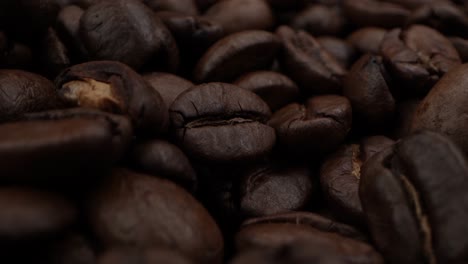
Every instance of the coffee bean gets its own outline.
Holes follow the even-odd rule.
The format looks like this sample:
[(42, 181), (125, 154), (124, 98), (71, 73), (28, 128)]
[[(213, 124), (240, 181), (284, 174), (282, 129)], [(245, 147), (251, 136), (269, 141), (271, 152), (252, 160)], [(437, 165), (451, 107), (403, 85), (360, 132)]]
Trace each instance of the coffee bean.
[(168, 124), (168, 116), (167, 107), (158, 92), (152, 88), (141, 76), (125, 65), (121, 63), (109, 61), (95, 61), (82, 64), (75, 65), (67, 69), (56, 78), (56, 85), (58, 86), (60, 96), (71, 106), (79, 106), (98, 109), (116, 114), (129, 115), (138, 133), (148, 136), (154, 136), (166, 131)]
[(411, 136), (401, 141), (394, 146), (376, 155), (364, 164), (361, 175), (360, 196), (372, 236), (377, 246), (389, 263), (449, 263), (464, 262), (468, 245), (468, 241), (464, 235), (468, 231), (464, 222), (467, 210), (466, 195), (468, 168), (464, 156), (447, 138), (432, 132), (422, 132)]
[(179, 53), (175, 41), (169, 31), (150, 9), (138, 0), (107, 0), (100, 1), (88, 8), (82, 16), (80, 22), (80, 33), (81, 39), (90, 56), (94, 59), (99, 60), (116, 60), (124, 63), (136, 69), (139, 69), (152, 63), (156, 62), (158, 67), (172, 71), (177, 69), (179, 61)]
[(69, 53), (66, 47), (62, 41), (58, 36), (54, 29), (49, 28), (46, 36), (42, 41), (41, 50), (44, 52), (41, 56), (41, 63), (44, 68), (44, 74), (53, 78), (55, 78), (61, 71), (70, 66), (71, 62), (68, 53)]
[(284, 48), (281, 57), (282, 65), (295, 82), (296, 81), (301, 89), (308, 93), (338, 93), (341, 89), (341, 81), (346, 72), (335, 58), (320, 45), (314, 37), (303, 31), (296, 32), (287, 26), (282, 26), (277, 29), (277, 34), (283, 42)]
[(276, 139), (274, 129), (265, 124), (270, 115), (270, 111), (266, 103), (253, 93), (233, 85), (221, 83), (209, 83), (193, 87), (180, 94), (170, 108), (170, 114), (178, 142), (183, 149), (193, 158), (216, 162), (225, 162), (246, 161), (263, 157), (270, 152)]
[(334, 37), (325, 36), (317, 38), (317, 40), (321, 46), (340, 62), (341, 66), (346, 69), (350, 67), (356, 58), (356, 51), (353, 46), (345, 41)]
[(160, 94), (166, 106), (170, 106), (179, 94), (195, 85), (190, 81), (173, 74), (160, 72), (155, 72), (153, 73), (149, 73), (143, 76), (146, 81)]
[(242, 76), (233, 83), (242, 88), (253, 92), (262, 98), (269, 106), (272, 111), (274, 111), (297, 99), (299, 95), (299, 90), (295, 83), (286, 76), (277, 72), (267, 71), (259, 71), (255, 72), (252, 72)]
[(65, 7), (61, 9), (57, 17), (56, 26), (56, 30), (60, 38), (65, 45), (69, 53), (71, 60), (77, 62), (82, 62), (87, 59), (89, 56), (86, 49), (81, 41), (80, 36), (80, 20), (84, 12), (82, 8), (74, 5), (70, 5)]
[[(196, 82), (231, 81), (246, 72), (268, 68), (272, 63), (280, 47), (280, 41), (276, 36), (268, 32), (254, 30), (256, 31), (245, 31), (230, 35), (216, 42), (202, 57), (196, 66), (194, 72), (194, 78)], [(256, 56), (257, 60), (251, 60), (251, 56)]]
[(198, 10), (196, 4), (194, 0), (144, 0), (143, 2), (154, 11), (171, 11), (189, 15), (196, 15), (198, 14)]
[(163, 177), (180, 184), (191, 191), (195, 190), (197, 183), (197, 179), (196, 174), (190, 162), (182, 151), (177, 147), (168, 142), (161, 140), (152, 140), (135, 145), (130, 155), (130, 160), (133, 168), (154, 176)]
[(205, 209), (189, 194), (181, 188), (169, 181), (125, 170), (119, 169), (113, 171), (112, 175), (103, 182), (101, 187), (89, 199), (88, 209), (90, 224), (101, 244), (106, 248), (126, 246), (148, 247), (158, 245), (175, 249), (181, 252), (197, 263), (220, 263), (223, 253), (223, 240), (217, 225)]
[(397, 29), (392, 30), (387, 33), (382, 42), (381, 51), (384, 61), (388, 64), (390, 73), (403, 82), (408, 94), (424, 94), (447, 72), (461, 63), (458, 53), (449, 40), (438, 32), (428, 27), (420, 25), (413, 25), (405, 30)]
[(265, 0), (222, 0), (224, 1), (219, 1), (213, 5), (205, 12), (204, 16), (209, 19), (218, 23), (223, 27), (226, 33), (231, 33), (248, 30), (267, 30), (273, 27), (274, 19), (271, 9)]
[(63, 103), (60, 99), (53, 84), (45, 78), (36, 74), (19, 70), (0, 70), (0, 121), (3, 122), (16, 119), (21, 115), (30, 112), (40, 111), (58, 108), (63, 106)]
[(279, 146), (292, 153), (309, 154), (323, 154), (335, 150), (339, 145), (344, 140), (350, 129), (352, 120), (351, 106), (348, 100), (344, 97), (332, 95), (324, 95), (311, 98), (303, 106), (297, 103), (293, 103), (286, 106), (274, 113), (268, 123), (271, 126), (276, 130)]
[(343, 0), (343, 8), (345, 13), (351, 22), (359, 26), (368, 26), (390, 28), (403, 26), (405, 21), (410, 14), (410, 11), (397, 4), (371, 0)]
[(347, 41), (361, 53), (363, 54), (367, 53), (378, 54), (380, 53), (380, 46), (383, 39), (387, 32), (387, 30), (382, 28), (374, 27), (365, 27), (355, 31), (348, 36)]
[(342, 32), (344, 28), (346, 23), (346, 19), (342, 12), (341, 8), (337, 6), (330, 6), (315, 4), (317, 5), (310, 5), (302, 11), (298, 13), (293, 19), (291, 23), (291, 27), (303, 30), (315, 36), (318, 35), (336, 35)]

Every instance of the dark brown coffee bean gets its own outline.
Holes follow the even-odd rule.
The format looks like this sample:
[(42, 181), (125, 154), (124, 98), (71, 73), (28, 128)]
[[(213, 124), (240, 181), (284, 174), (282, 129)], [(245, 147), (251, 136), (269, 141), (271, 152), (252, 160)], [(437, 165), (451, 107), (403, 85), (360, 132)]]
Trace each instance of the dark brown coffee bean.
[(160, 72), (153, 72), (155, 73), (150, 73), (143, 76), (146, 81), (160, 94), (166, 106), (171, 106), (173, 102), (179, 94), (195, 85), (190, 81), (173, 74)]
[[(250, 30), (232, 34), (220, 40), (210, 47), (200, 60), (194, 70), (194, 78), (196, 82), (231, 81), (243, 74), (250, 71), (258, 70), (268, 68), (272, 63), (280, 47), (280, 40), (273, 34), (266, 31)], [(256, 58), (254, 61), (252, 57)]]
[(466, 78), (468, 70), (468, 65), (464, 64), (451, 71), (438, 82), (420, 104), (417, 109), (412, 123), (411, 130), (415, 131), (423, 129), (433, 130), (446, 135), (452, 140), (466, 153), (468, 153), (468, 137), (466, 136), (467, 130), (465, 127), (467, 115), (466, 114), (466, 90), (465, 88), (468, 83), (468, 78)]
[(129, 248), (115, 248), (106, 252), (99, 257), (98, 264), (155, 264), (159, 263), (170, 264), (189, 264), (194, 263), (175, 250), (162, 248), (151, 248), (147, 249)]
[(297, 83), (302, 90), (308, 93), (339, 93), (341, 89), (341, 81), (346, 72), (335, 58), (320, 45), (315, 38), (303, 31), (296, 32), (286, 26), (282, 26), (277, 29), (277, 34), (283, 42), (284, 48), (280, 58), (282, 65), (291, 78)]
[(311, 172), (307, 168), (295, 167), (289, 167), (271, 164), (267, 164), (253, 169), (244, 176), (240, 184), (240, 207), (242, 215), (251, 216), (260, 216), (269, 215), (291, 211), (299, 210), (305, 208), (309, 203), (314, 191)]
[(196, 4), (194, 0), (144, 0), (143, 2), (153, 10), (156, 11), (171, 11), (189, 15), (198, 15), (198, 10)]
[(335, 37), (325, 36), (317, 38), (317, 40), (323, 48), (339, 61), (342, 67), (346, 69), (350, 67), (355, 60), (357, 56), (355, 48), (350, 44), (349, 44), (344, 40)]
[(51, 28), (49, 28), (41, 44), (41, 52), (42, 50), (41, 59), (41, 64), (43, 68), (41, 71), (46, 75), (54, 78), (62, 71), (66, 68), (70, 66), (71, 62), (68, 54), (68, 50), (62, 41), (58, 36), (55, 30)]
[(171, 120), (175, 129), (177, 140), (186, 153), (194, 158), (208, 161), (223, 162), (246, 161), (262, 157), (270, 152), (276, 139), (274, 129), (265, 124), (271, 113), (266, 103), (253, 93), (233, 85), (221, 83), (209, 83), (193, 87), (180, 94), (170, 108)]
[(55, 88), (52, 82), (39, 75), (19, 70), (0, 70), (0, 121), (4, 122), (10, 120), (15, 119), (19, 116), (26, 113), (46, 110), (59, 108), (63, 106), (63, 102), (61, 101)]
[(25, 188), (11, 187), (6, 187), (2, 186), (0, 189), (0, 206), (3, 210), (0, 210), (0, 242), (3, 246), (6, 243), (21, 243), (33, 241), (38, 241), (51, 238), (67, 230), (76, 221), (77, 211), (75, 207), (68, 201), (61, 197), (54, 194)]
[(139, 0), (104, 0), (98, 2), (87, 9), (81, 18), (80, 25), (80, 33), (82, 41), (91, 58), (98, 60), (114, 60), (122, 62), (136, 69), (138, 69), (149, 64), (155, 64), (160, 68), (166, 69), (173, 72), (177, 69), (179, 61), (179, 53), (174, 39), (169, 31), (165, 26), (156, 16), (152, 10), (147, 7)]
[(463, 63), (468, 62), (468, 40), (458, 37), (452, 37), (450, 38), (449, 38), (451, 42), (457, 51)]
[(72, 66), (60, 74), (56, 80), (60, 95), (66, 102), (72, 106), (79, 106), (98, 109), (116, 114), (129, 115), (131, 118), (135, 128), (140, 135), (154, 136), (167, 130), (168, 122), (168, 116), (167, 107), (158, 92), (149, 85), (142, 77), (127, 66), (121, 63), (110, 61), (96, 61)]
[(399, 142), (395, 146), (376, 155), (364, 164), (361, 175), (360, 196), (367, 218), (367, 222), (374, 241), (389, 263), (462, 263), (467, 261), (468, 238), (464, 236), (468, 231), (465, 223), (468, 218), (468, 199), (466, 191), (468, 187), (468, 166), (463, 155), (447, 138), (432, 132), (423, 132), (409, 137)]
[[(118, 153), (113, 153), (116, 149), (116, 142), (126, 142), (130, 140), (122, 138), (126, 133), (120, 129), (129, 128), (129, 123), (119, 123), (128, 125), (120, 127), (111, 121), (103, 118), (66, 118), (58, 120), (46, 120), (24, 121), (0, 125), (0, 159), (9, 161), (0, 165), (0, 182), (39, 185), (48, 187), (59, 186), (73, 187), (76, 182), (81, 183), (92, 179), (95, 173), (111, 167), (115, 161), (119, 159)], [(119, 149), (125, 149), (122, 145)]]
[(365, 27), (355, 31), (347, 37), (347, 41), (358, 51), (363, 54), (367, 53), (378, 54), (380, 53), (380, 46), (383, 39), (387, 32), (387, 30), (382, 28), (372, 27)]
[(410, 11), (400, 5), (396, 4), (372, 0), (343, 0), (343, 8), (345, 13), (351, 22), (358, 26), (369, 26), (391, 28), (403, 26), (407, 18), (410, 14)]
[(343, 95), (347, 97), (351, 103), (353, 112), (353, 120), (361, 128), (365, 128), (371, 131), (379, 131), (388, 126), (394, 115), (395, 109), (395, 100), (390, 90), (391, 84), (389, 81), (389, 75), (380, 56), (367, 54), (362, 57), (353, 65), (344, 81), (343, 91)]
[(262, 98), (269, 106), (272, 111), (274, 111), (294, 101), (299, 95), (299, 90), (295, 83), (286, 76), (280, 73), (269, 71), (259, 71), (245, 74), (235, 81), (234, 84), (242, 88), (253, 92)]
[(439, 31), (449, 35), (453, 35), (465, 37), (468, 37), (468, 17), (459, 7), (452, 3), (448, 1), (440, 1), (427, 4), (422, 6), (413, 12), (407, 21), (407, 24), (424, 24), (429, 26)]
[(311, 5), (295, 15), (291, 23), (291, 27), (303, 30), (315, 36), (320, 35), (335, 35), (340, 34), (343, 30), (347, 21), (341, 10), (338, 6), (330, 6), (315, 4), (316, 5)]
[(69, 52), (70, 57), (73, 61), (80, 62), (87, 60), (89, 56), (86, 49), (81, 41), (80, 32), (80, 20), (84, 12), (85, 11), (79, 7), (74, 5), (72, 5), (62, 8), (57, 17), (56, 25), (56, 29), (58, 34), (63, 42), (67, 48)]
[(243, 226), (258, 224), (273, 223), (287, 224), (302, 225), (310, 226), (321, 231), (326, 232), (335, 233), (339, 235), (364, 242), (368, 242), (368, 238), (360, 231), (353, 227), (349, 225), (334, 221), (330, 219), (320, 215), (314, 213), (297, 211), (297, 212), (284, 213), (268, 216), (252, 218), (244, 221)]
[(113, 171), (112, 175), (103, 182), (101, 187), (90, 197), (88, 214), (91, 226), (100, 243), (106, 248), (125, 246), (150, 247), (156, 245), (173, 248), (183, 253), (197, 263), (221, 263), (223, 252), (223, 239), (217, 225), (202, 205), (197, 202), (190, 194), (180, 187), (166, 180), (135, 173), (130, 171), (120, 169)]
[(332, 95), (324, 95), (311, 98), (307, 101), (305, 106), (295, 103), (286, 106), (274, 113), (268, 123), (271, 126), (276, 130), (279, 145), (286, 150), (294, 153), (323, 154), (335, 150), (345, 138), (351, 128), (352, 116), (350, 102), (344, 97)]
[(227, 34), (230, 34), (236, 32), (248, 30), (267, 30), (273, 27), (274, 19), (272, 11), (265, 0), (223, 0), (216, 3), (209, 8), (204, 15), (209, 19), (218, 23), (221, 24)]
[(177, 147), (166, 141), (160, 140), (154, 140), (136, 144), (130, 154), (130, 161), (133, 168), (148, 174), (169, 179), (170, 180), (180, 184), (191, 191), (195, 190), (197, 183), (197, 179), (196, 174), (190, 162), (183, 152)]
[(448, 71), (461, 63), (458, 53), (449, 40), (438, 32), (428, 27), (420, 25), (414, 25), (404, 30), (399, 29), (395, 29), (388, 32), (382, 41), (381, 50), (382, 56), (389, 67), (389, 71), (402, 82), (407, 91), (406, 94), (425, 94), (429, 88), (430, 88)]
[(358, 224), (362, 226), (365, 224), (365, 220), (359, 195), (359, 185), (361, 174), (361, 167), (363, 163), (375, 154), (392, 145), (393, 141), (383, 136), (376, 136), (365, 139), (359, 144), (346, 145), (342, 147), (325, 161), (321, 168), (320, 178), (322, 189), (330, 207), (336, 217), (343, 221)]

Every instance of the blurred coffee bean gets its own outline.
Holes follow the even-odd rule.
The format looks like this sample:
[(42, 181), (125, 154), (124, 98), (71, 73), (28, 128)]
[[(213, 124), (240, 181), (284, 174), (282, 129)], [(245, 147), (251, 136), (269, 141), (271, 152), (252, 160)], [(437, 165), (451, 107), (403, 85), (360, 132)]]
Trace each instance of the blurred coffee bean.
[(446, 72), (462, 63), (456, 50), (447, 38), (436, 31), (426, 26), (420, 25), (413, 25), (404, 30), (395, 29), (388, 32), (382, 41), (381, 52), (385, 62), (388, 66), (389, 72), (402, 83), (405, 88), (401, 93), (409, 95), (420, 94), (425, 94)]
[(410, 11), (400, 5), (391, 3), (372, 0), (343, 0), (343, 8), (346, 15), (353, 24), (362, 27), (370, 26), (375, 27), (381, 27), (391, 29), (391, 28), (403, 26), (407, 18), (410, 14)]
[(55, 88), (52, 82), (41, 76), (36, 74), (20, 70), (0, 70), (0, 121), (3, 122), (15, 119), (21, 115), (30, 112), (40, 111), (59, 108), (63, 106), (63, 102), (61, 101)]
[(351, 106), (349, 101), (345, 97), (333, 95), (315, 96), (307, 100), (305, 105), (294, 103), (288, 105), (275, 112), (267, 124), (276, 129), (279, 147), (283, 148), (288, 152), (305, 155), (309, 154), (324, 154), (334, 150), (343, 142), (348, 133), (351, 128), (352, 118)]
[(466, 111), (464, 107), (466, 103), (465, 88), (468, 81), (466, 73), (468, 70), (468, 65), (464, 64), (451, 71), (438, 82), (430, 92), (423, 100), (418, 107), (414, 116), (411, 128), (412, 131), (417, 131), (423, 129), (433, 130), (446, 135), (452, 140), (466, 153), (468, 153), (468, 140), (465, 127)]
[(196, 4), (194, 0), (143, 0), (144, 3), (153, 10), (156, 11), (171, 11), (189, 15), (198, 15), (198, 10)]
[(70, 5), (65, 7), (61, 9), (57, 17), (56, 26), (56, 30), (58, 35), (65, 45), (73, 62), (82, 62), (88, 59), (88, 55), (83, 43), (81, 42), (80, 33), (80, 20), (84, 12), (84, 10), (79, 7), (74, 5)]
[[(271, 66), (281, 44), (278, 38), (273, 34), (267, 31), (251, 30), (232, 34), (216, 42), (201, 58), (195, 68), (194, 73), (194, 78), (196, 82), (231, 81), (243, 74), (250, 71), (265, 69)], [(255, 60), (250, 59), (255, 56)]]
[(240, 207), (242, 215), (251, 216), (262, 216), (304, 209), (309, 203), (315, 189), (312, 182), (312, 176), (310, 170), (304, 167), (299, 167), (271, 164), (265, 164), (252, 169), (244, 176), (240, 184)]
[(167, 107), (158, 92), (149, 85), (142, 77), (127, 66), (121, 63), (110, 61), (95, 61), (82, 64), (75, 65), (62, 72), (56, 79), (56, 85), (58, 86), (60, 95), (70, 106), (79, 106), (98, 109), (112, 113), (125, 115), (129, 115), (138, 134), (153, 137), (165, 132), (168, 126), (168, 116)]
[(174, 128), (178, 143), (187, 154), (193, 158), (213, 162), (226, 162), (247, 161), (265, 156), (270, 152), (276, 139), (274, 129), (265, 124), (271, 113), (266, 103), (253, 93), (233, 85), (221, 83), (209, 83), (196, 86), (180, 94), (171, 106), (170, 111), (171, 120)]
[(353, 121), (360, 129), (364, 129), (368, 131), (378, 131), (383, 132), (389, 125), (394, 117), (395, 107), (395, 100), (391, 92), (391, 84), (389, 75), (380, 56), (367, 54), (363, 56), (353, 65), (344, 81), (343, 91), (343, 95), (348, 98), (351, 104), (353, 112)]
[(274, 23), (274, 17), (271, 9), (266, 0), (222, 0), (217, 2), (213, 5), (205, 12), (204, 16), (209, 19), (220, 24), (224, 29), (227, 34), (248, 30), (268, 30), (272, 28)]
[(399, 142), (395, 146), (376, 155), (364, 164), (361, 175), (360, 195), (369, 228), (376, 245), (389, 263), (456, 263), (465, 262), (468, 245), (468, 240), (463, 234), (468, 232), (465, 222), (468, 216), (466, 192), (467, 185), (468, 166), (463, 155), (451, 141), (438, 134), (431, 132), (422, 132), (413, 135)]
[(8, 245), (26, 243), (32, 240), (38, 242), (52, 238), (65, 231), (76, 221), (77, 215), (77, 210), (70, 202), (55, 194), (26, 188), (1, 186), (0, 189), (0, 205), (2, 209), (0, 212), (0, 244), (3, 246)]
[(296, 32), (287, 26), (282, 26), (277, 29), (277, 34), (282, 41), (284, 46), (283, 51), (280, 57), (282, 66), (292, 79), (298, 83), (300, 89), (307, 93), (339, 93), (341, 89), (341, 82), (346, 72), (335, 58), (323, 48), (315, 38), (303, 31)]
[(468, 40), (458, 37), (452, 37), (449, 39), (457, 51), (463, 63), (468, 62)]
[(197, 202), (188, 192), (169, 181), (117, 168), (110, 176), (102, 182), (102, 186), (89, 198), (88, 211), (89, 220), (93, 230), (101, 244), (106, 248), (111, 248), (121, 246), (135, 246), (143, 248), (157, 245), (174, 249), (179, 251), (197, 263), (220, 263), (223, 255), (223, 239), (217, 225), (202, 205)]
[(299, 90), (295, 83), (283, 74), (271, 71), (257, 71), (245, 74), (235, 81), (234, 84), (242, 88), (253, 92), (262, 98), (269, 106), (272, 111), (274, 111), (297, 99), (299, 95)]
[(190, 88), (195, 85), (193, 83), (185, 79), (173, 74), (160, 72), (155, 72), (153, 73), (149, 73), (143, 76), (146, 81), (160, 94), (166, 106), (170, 106), (177, 97), (180, 94), (184, 91)]
[(355, 31), (347, 37), (347, 42), (349, 43), (358, 51), (362, 54), (368, 53), (375, 54), (380, 54), (380, 46), (383, 39), (387, 32), (387, 30), (382, 28), (374, 27), (365, 27)]
[(343, 32), (346, 22), (346, 18), (342, 12), (341, 8), (337, 6), (331, 6), (321, 5), (315, 4), (317, 5), (311, 5), (295, 15), (291, 23), (291, 27), (303, 30), (315, 36), (320, 35), (337, 35)]
[(165, 26), (156, 16), (152, 10), (147, 7), (139, 0), (104, 0), (98, 2), (87, 9), (80, 19), (80, 33), (81, 39), (91, 58), (98, 60), (116, 60), (124, 63), (135, 69), (139, 69), (145, 66), (150, 67), (154, 66), (160, 68), (171, 71), (176, 71), (179, 61), (179, 52), (176, 43), (168, 29)]
[(440, 1), (424, 5), (414, 11), (408, 19), (406, 24), (424, 24), (429, 26), (437, 30), (446, 34), (464, 37), (468, 37), (468, 17), (466, 13), (465, 13), (454, 4), (448, 1)]
[(359, 195), (359, 185), (361, 174), (361, 167), (364, 162), (377, 153), (392, 145), (394, 141), (383, 136), (374, 136), (362, 140), (360, 144), (345, 145), (326, 159), (321, 168), (320, 178), (323, 192), (335, 216), (345, 222), (350, 222), (361, 226), (365, 226), (365, 220)]
[(190, 191), (194, 191), (197, 185), (197, 179), (196, 174), (190, 162), (183, 152), (176, 146), (166, 141), (160, 140), (153, 140), (140, 143), (135, 145), (130, 154), (130, 162), (133, 168), (147, 174), (165, 178), (182, 185)]
[(317, 38), (317, 40), (323, 48), (339, 61), (343, 68), (348, 69), (352, 64), (355, 60), (357, 56), (355, 48), (350, 44), (344, 40), (335, 37), (325, 36)]
[(51, 28), (49, 28), (46, 35), (42, 41), (40, 48), (41, 52), (41, 64), (43, 67), (41, 71), (46, 75), (52, 77), (50, 78), (55, 78), (61, 71), (70, 66), (71, 62), (68, 54), (68, 50), (62, 41), (58, 36), (55, 30)]

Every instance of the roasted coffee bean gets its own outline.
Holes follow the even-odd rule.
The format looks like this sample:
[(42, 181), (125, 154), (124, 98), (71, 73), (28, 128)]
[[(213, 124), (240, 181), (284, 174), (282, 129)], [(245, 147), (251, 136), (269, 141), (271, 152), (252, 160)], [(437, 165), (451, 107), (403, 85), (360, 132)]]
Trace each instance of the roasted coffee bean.
[(36, 74), (19, 70), (0, 70), (0, 121), (3, 122), (15, 119), (21, 115), (30, 112), (40, 111), (59, 108), (63, 106), (63, 102), (61, 101), (55, 88), (52, 82), (41, 76)]
[(248, 30), (267, 30), (273, 28), (274, 19), (272, 11), (266, 0), (222, 0), (213, 5), (205, 12), (204, 16), (209, 19), (218, 23), (222, 26), (227, 34)]
[(400, 5), (386, 2), (371, 0), (343, 0), (343, 8), (345, 13), (351, 22), (359, 26), (369, 26), (391, 28), (402, 26), (410, 14), (410, 11)]
[(330, 6), (315, 4), (317, 5), (311, 5), (306, 8), (302, 11), (297, 14), (293, 19), (291, 23), (291, 27), (304, 30), (313, 35), (336, 35), (341, 33), (344, 29), (346, 21), (341, 9), (337, 6)]
[(179, 52), (176, 44), (170, 32), (151, 10), (138, 0), (105, 0), (97, 2), (87, 9), (80, 19), (80, 33), (81, 39), (91, 58), (98, 60), (114, 60), (122, 62), (138, 70), (144, 66), (152, 67), (148, 64), (153, 64), (159, 68), (175, 71), (177, 69), (179, 61)]
[(456, 50), (447, 38), (442, 35), (438, 32), (428, 27), (420, 25), (414, 25), (404, 30), (396, 29), (389, 31), (383, 39), (381, 47), (381, 52), (385, 62), (388, 64), (390, 73), (401, 81), (409, 94), (425, 94), (440, 78), (451, 69), (462, 63)]
[(284, 48), (280, 59), (285, 70), (304, 92), (311, 93), (339, 93), (341, 89), (341, 81), (346, 72), (335, 58), (320, 45), (314, 37), (303, 31), (296, 32), (287, 26), (282, 26), (277, 29), (277, 34), (283, 42)]
[(197, 179), (196, 174), (190, 162), (182, 151), (176, 146), (166, 141), (160, 140), (152, 140), (135, 145), (130, 154), (130, 160), (132, 167), (147, 174), (165, 178), (178, 183), (192, 191), (197, 187)]
[(329, 252), (330, 255), (339, 257), (345, 263), (375, 263), (383, 263), (383, 260), (379, 253), (372, 248), (369, 244), (343, 236), (333, 232), (321, 231), (308, 224), (302, 224), (295, 222), (285, 222), (283, 223), (261, 223), (249, 224), (242, 227), (236, 237), (236, 244), (239, 251), (244, 251), (248, 249), (263, 248), (274, 248), (291, 245), (301, 242), (305, 243), (312, 248), (319, 248), (325, 252)]
[(353, 65), (344, 81), (343, 91), (343, 95), (347, 97), (351, 104), (353, 112), (353, 121), (357, 124), (359, 128), (364, 128), (370, 131), (383, 131), (386, 126), (391, 122), (395, 112), (395, 99), (391, 92), (391, 84), (389, 75), (380, 56), (367, 54), (362, 57)]
[(362, 168), (360, 190), (360, 196), (369, 228), (376, 245), (389, 263), (462, 263), (467, 261), (468, 240), (465, 235), (468, 231), (465, 220), (468, 216), (467, 189), (468, 166), (463, 155), (451, 141), (441, 135), (431, 132), (421, 132), (402, 140), (393, 147), (383, 151), (366, 162)]
[(433, 130), (446, 135), (452, 140), (466, 153), (468, 153), (468, 140), (465, 127), (466, 113), (465, 107), (466, 103), (465, 88), (468, 81), (466, 74), (468, 70), (468, 64), (463, 64), (450, 72), (439, 81), (419, 105), (413, 118), (411, 130), (416, 131), (423, 129)]
[(129, 135), (126, 131), (130, 130), (130, 124), (124, 117), (120, 117), (120, 123), (115, 123), (110, 119), (88, 117), (81, 118), (63, 118), (57, 120), (49, 119), (0, 124), (0, 159), (9, 160), (0, 165), (0, 182), (7, 183), (48, 186), (61, 186), (74, 187), (74, 183), (81, 183), (92, 179), (95, 173), (108, 169), (120, 158), (119, 153), (113, 151), (126, 149), (125, 147), (116, 143), (128, 143), (129, 139), (123, 138)]
[(143, 0), (144, 3), (148, 6), (155, 11), (171, 11), (189, 15), (198, 15), (198, 9), (194, 0)]
[(252, 169), (242, 178), (240, 185), (240, 209), (242, 214), (248, 216), (261, 216), (274, 214), (303, 209), (308, 205), (315, 189), (312, 182), (312, 176), (310, 170), (304, 167), (286, 167), (285, 165), (267, 164)]
[(221, 83), (209, 83), (193, 87), (180, 94), (170, 108), (170, 115), (178, 142), (184, 151), (193, 158), (207, 161), (224, 162), (246, 161), (263, 157), (270, 152), (276, 139), (274, 129), (265, 124), (271, 113), (266, 103), (253, 93), (233, 85)]
[(58, 195), (42, 191), (26, 188), (1, 186), (0, 191), (0, 205), (2, 209), (0, 213), (0, 243), (3, 247), (9, 243), (27, 243), (32, 240), (38, 242), (47, 240), (70, 228), (77, 218), (77, 210), (70, 202)]
[(82, 62), (88, 59), (89, 56), (86, 49), (81, 41), (80, 34), (80, 20), (84, 12), (84, 10), (79, 7), (74, 5), (70, 5), (65, 7), (61, 9), (57, 17), (56, 26), (56, 30), (58, 35), (65, 45), (69, 53), (70, 58), (75, 62)]
[(338, 38), (326, 36), (318, 37), (317, 40), (323, 48), (327, 51), (339, 61), (342, 66), (346, 69), (350, 67), (356, 58), (356, 51), (354, 47), (350, 44), (343, 40)]
[(374, 27), (365, 27), (355, 31), (347, 37), (347, 41), (358, 51), (363, 54), (367, 53), (376, 54), (380, 54), (380, 46), (383, 39), (387, 32), (387, 30), (382, 28)]
[[(243, 74), (250, 71), (265, 69), (270, 67), (281, 45), (279, 39), (272, 33), (264, 31), (250, 30), (232, 34), (218, 41), (205, 53), (196, 66), (194, 72), (194, 78), (196, 82), (231, 81)], [(250, 59), (255, 56), (255, 60)]]
[(242, 76), (233, 83), (242, 88), (253, 92), (262, 98), (269, 106), (272, 111), (274, 111), (297, 99), (299, 95), (299, 90), (295, 83), (286, 76), (280, 73), (269, 71), (259, 71), (255, 72), (251, 72)]
[(173, 74), (160, 72), (155, 72), (153, 73), (149, 73), (143, 76), (146, 81), (160, 94), (166, 106), (170, 106), (179, 94), (195, 85), (190, 81)]
[(458, 37), (451, 37), (450, 40), (453, 45), (458, 52), (459, 55), (463, 63), (468, 62), (468, 40)]
[(173, 264), (189, 264), (194, 263), (178, 252), (170, 249), (160, 248), (141, 249), (133, 248), (115, 248), (106, 252), (99, 257), (98, 264), (154, 264), (158, 263)]
[(106, 248), (125, 246), (150, 247), (156, 245), (173, 248), (181, 252), (197, 263), (220, 263), (223, 253), (223, 240), (217, 225), (205, 209), (185, 190), (169, 181), (117, 168), (110, 176), (102, 182), (102, 186), (89, 198), (88, 211), (89, 222), (100, 243)]
[(129, 115), (131, 118), (137, 132), (144, 135), (153, 137), (158, 134), (165, 132), (168, 126), (168, 116), (167, 107), (158, 92), (149, 85), (141, 76), (125, 65), (121, 63), (109, 61), (96, 61), (75, 65), (67, 69), (56, 78), (56, 85), (58, 86), (60, 95), (70, 106), (79, 106), (98, 109), (116, 114)]
[(465, 37), (468, 37), (468, 16), (460, 9), (454, 4), (448, 1), (440, 1), (434, 2), (422, 6), (418, 9), (413, 12), (406, 22), (409, 24), (424, 24), (429, 26), (439, 31), (449, 35), (453, 35)]
[(377, 153), (392, 145), (394, 142), (390, 139), (383, 136), (374, 136), (364, 140), (359, 144), (346, 145), (342, 147), (327, 159), (324, 163), (321, 168), (320, 178), (322, 189), (330, 207), (336, 217), (345, 222), (349, 222), (365, 226), (365, 220), (359, 195), (359, 185), (361, 174), (361, 167), (364, 162)]
[(333, 95), (323, 95), (314, 97), (308, 100), (305, 105), (294, 103), (288, 105), (275, 112), (268, 123), (271, 126), (276, 130), (279, 146), (292, 153), (303, 154), (323, 154), (335, 150), (344, 140), (351, 128), (352, 114), (350, 102), (345, 97)]

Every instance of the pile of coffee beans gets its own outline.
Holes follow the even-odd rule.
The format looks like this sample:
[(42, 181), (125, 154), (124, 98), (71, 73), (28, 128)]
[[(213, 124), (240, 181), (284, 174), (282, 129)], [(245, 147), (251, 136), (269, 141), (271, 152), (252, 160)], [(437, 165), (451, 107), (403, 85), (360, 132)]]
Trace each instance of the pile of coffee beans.
[(468, 63), (468, 20), (468, 1), (462, 0), (0, 0), (0, 263), (91, 264), (344, 264), (417, 264), (468, 263)]

